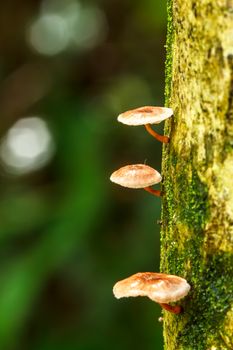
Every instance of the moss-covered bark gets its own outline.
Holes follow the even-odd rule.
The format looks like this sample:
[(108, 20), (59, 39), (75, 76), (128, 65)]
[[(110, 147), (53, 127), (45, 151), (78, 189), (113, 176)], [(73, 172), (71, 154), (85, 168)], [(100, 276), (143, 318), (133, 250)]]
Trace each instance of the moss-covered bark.
[(191, 292), (181, 303), (184, 309), (183, 315), (173, 315), (164, 311), (164, 326), (165, 348), (169, 350), (210, 350), (233, 349), (233, 0), (174, 0), (168, 4), (169, 13), (167, 53), (166, 104), (174, 109), (174, 117), (166, 123), (165, 133), (170, 135), (171, 141), (169, 145), (165, 145), (163, 151), (163, 189), (165, 193), (163, 201), (162, 218), (162, 234), (161, 271), (185, 277), (191, 285)]

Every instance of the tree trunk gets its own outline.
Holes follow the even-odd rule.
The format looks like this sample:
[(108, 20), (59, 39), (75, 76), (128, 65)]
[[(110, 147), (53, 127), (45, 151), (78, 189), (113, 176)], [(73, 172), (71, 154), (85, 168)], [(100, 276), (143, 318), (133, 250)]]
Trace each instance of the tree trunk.
[(174, 109), (174, 116), (165, 124), (165, 134), (170, 135), (171, 143), (163, 147), (163, 189), (164, 193), (162, 213), (162, 232), (161, 271), (186, 278), (192, 287), (189, 295), (181, 301), (184, 312), (177, 316), (164, 311), (164, 326), (165, 348), (169, 350), (210, 350), (233, 349), (233, 0), (228, 0), (168, 0), (168, 23), (166, 89), (166, 105)]

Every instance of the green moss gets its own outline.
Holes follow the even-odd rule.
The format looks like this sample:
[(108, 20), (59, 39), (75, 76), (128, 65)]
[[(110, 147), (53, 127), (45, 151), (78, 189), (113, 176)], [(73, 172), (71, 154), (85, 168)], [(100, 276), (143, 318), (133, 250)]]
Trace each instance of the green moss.
[(233, 151), (233, 143), (232, 139), (228, 140), (230, 139), (227, 139), (224, 144), (224, 150), (222, 158), (223, 160), (224, 161), (228, 153)]
[(203, 230), (204, 226), (208, 219), (208, 212), (209, 214), (208, 205), (208, 190), (206, 185), (202, 183), (197, 174), (196, 170), (192, 168), (191, 177), (189, 174), (190, 170), (186, 172), (187, 171), (182, 171), (177, 178), (177, 182), (176, 187), (179, 192), (179, 198), (178, 207), (177, 212), (178, 210), (179, 219), (184, 223), (197, 234)]
[[(166, 152), (166, 177), (163, 186), (164, 186), (165, 196), (163, 200), (163, 212), (162, 219), (163, 223), (162, 242), (162, 250), (161, 269), (162, 271), (185, 277), (188, 280), (192, 287), (190, 295), (182, 301), (182, 305), (185, 311), (183, 315), (170, 322), (166, 330), (166, 334), (176, 334), (176, 344), (179, 344), (179, 349), (189, 349), (189, 345), (198, 350), (206, 350), (211, 338), (215, 339), (215, 343), (223, 345), (223, 341), (219, 340), (218, 328), (222, 323), (227, 311), (230, 307), (232, 301), (231, 296), (233, 293), (232, 281), (233, 275), (233, 264), (232, 255), (226, 254), (208, 255), (208, 251), (205, 251), (204, 238), (204, 232), (206, 224), (210, 218), (210, 213), (208, 193), (208, 187), (200, 179), (191, 159), (187, 160), (180, 158), (174, 152)], [(227, 271), (227, 275), (223, 275), (221, 271)]]
[[(182, 235), (182, 231), (178, 231), (175, 224), (166, 231), (166, 243), (163, 247), (163, 253), (165, 257), (164, 265), (162, 270), (176, 275), (185, 277), (191, 285), (191, 292), (181, 303), (184, 313), (178, 317), (169, 315), (172, 319), (167, 326), (166, 333), (175, 336), (176, 349), (189, 349), (206, 350), (211, 342), (219, 346), (219, 349), (226, 349), (223, 340), (220, 335), (221, 326), (228, 310), (230, 309), (233, 296), (233, 286), (232, 282), (233, 274), (233, 255), (226, 253), (211, 255), (205, 250), (203, 231), (200, 231), (199, 234), (190, 228), (189, 238), (184, 240), (184, 243), (180, 245), (179, 239), (176, 238), (177, 234)], [(202, 227), (202, 221), (197, 220), (198, 228)]]
[[(172, 143), (163, 146), (163, 159), (162, 166), (164, 195), (162, 200), (161, 271), (178, 275), (187, 279), (191, 286), (191, 290), (187, 297), (180, 301), (185, 313), (175, 316), (164, 311), (164, 326), (165, 348), (171, 350), (199, 350), (216, 349), (220, 350), (233, 349), (233, 307), (233, 249), (231, 235), (232, 222), (231, 217), (232, 207), (227, 196), (232, 193), (232, 182), (230, 177), (224, 183), (216, 170), (231, 171), (233, 145), (232, 140), (233, 131), (232, 106), (232, 58), (227, 64), (228, 41), (223, 38), (228, 36), (228, 28), (232, 28), (230, 20), (223, 12), (219, 3), (209, 1), (168, 0), (168, 25), (166, 71), (165, 104), (175, 110), (175, 116), (165, 123), (165, 133), (171, 136)], [(223, 165), (226, 159), (228, 164)]]
[(189, 160), (183, 159), (179, 159), (178, 155), (173, 152), (165, 155), (166, 169), (162, 169), (166, 172), (166, 178), (163, 185), (165, 196), (163, 203), (163, 211), (167, 214), (163, 216), (164, 225), (172, 224), (174, 230), (174, 212), (179, 222), (180, 222), (195, 233), (201, 233), (205, 224), (209, 220), (208, 187), (200, 179), (197, 172), (193, 166), (191, 157)]
[(189, 280), (192, 286), (192, 290), (189, 296), (184, 302), (185, 315), (183, 316), (185, 325), (176, 337), (183, 349), (188, 349), (191, 343), (193, 348), (200, 350), (206, 350), (210, 342), (216, 344), (220, 350), (226, 348), (223, 340), (220, 335), (221, 326), (228, 310), (230, 309), (232, 301), (233, 289), (232, 279), (233, 275), (233, 255), (226, 253), (214, 255), (207, 255), (206, 262), (203, 266), (200, 263), (200, 259), (192, 259), (192, 273)]
[(176, 334), (175, 342), (177, 349), (189, 349), (206, 350), (211, 342), (221, 349), (227, 349), (223, 339), (220, 335), (221, 328), (224, 318), (232, 303), (233, 289), (232, 281), (233, 275), (233, 255), (225, 253), (210, 254), (204, 244), (204, 234), (206, 224), (210, 218), (210, 212), (207, 186), (201, 181), (192, 163), (192, 159), (187, 160), (179, 158), (174, 152), (166, 152), (166, 176), (164, 184), (165, 197), (163, 201), (163, 218), (162, 249), (161, 270), (166, 272), (185, 277), (190, 283), (192, 288), (188, 297), (183, 300), (181, 304), (185, 312), (178, 317), (168, 315), (171, 319), (166, 328), (166, 337)]
[(172, 54), (173, 34), (173, 29), (172, 10), (173, 0), (167, 0), (167, 32), (166, 49), (166, 53), (165, 74), (165, 105), (169, 105), (170, 96), (171, 92), (172, 69)]

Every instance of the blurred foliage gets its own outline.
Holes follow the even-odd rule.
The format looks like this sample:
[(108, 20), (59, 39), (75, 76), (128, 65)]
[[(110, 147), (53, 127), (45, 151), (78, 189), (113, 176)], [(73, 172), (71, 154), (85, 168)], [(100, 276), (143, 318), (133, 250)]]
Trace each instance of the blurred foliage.
[(0, 89), (1, 137), (21, 118), (37, 116), (46, 121), (54, 141), (56, 150), (49, 163), (39, 169), (19, 176), (9, 171), (2, 160), (1, 168), (0, 227), (0, 259), (1, 263), (0, 304), (0, 348), (4, 350), (41, 350), (138, 349), (162, 349), (161, 324), (157, 321), (161, 308), (146, 299), (114, 300), (111, 287), (118, 280), (139, 271), (159, 271), (159, 227), (156, 223), (160, 216), (160, 201), (144, 192), (119, 188), (108, 181), (111, 172), (128, 163), (147, 163), (160, 171), (161, 146), (144, 131), (143, 127), (129, 128), (116, 122), (116, 116), (122, 111), (143, 105), (163, 105), (165, 22), (165, 2), (149, 0), (142, 1), (106, 0), (73, 2), (81, 8), (93, 8), (98, 10), (104, 20), (104, 34), (85, 46), (66, 46), (59, 53), (52, 55), (42, 54), (30, 45), (28, 34), (34, 21), (46, 11), (64, 11), (64, 4), (72, 3), (56, 0), (51, 1), (9, 0), (0, 3), (0, 36), (2, 53), (0, 63), (1, 85)]

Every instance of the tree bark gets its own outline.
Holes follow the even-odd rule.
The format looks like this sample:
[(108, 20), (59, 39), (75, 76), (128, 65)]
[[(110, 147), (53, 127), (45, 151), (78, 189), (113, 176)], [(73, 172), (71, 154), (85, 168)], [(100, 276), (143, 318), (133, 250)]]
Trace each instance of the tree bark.
[(168, 28), (166, 78), (166, 105), (174, 109), (174, 116), (165, 124), (165, 134), (170, 136), (171, 140), (168, 145), (164, 145), (162, 166), (164, 195), (162, 209), (161, 264), (161, 271), (186, 278), (191, 286), (191, 292), (181, 302), (184, 312), (177, 316), (164, 311), (164, 328), (165, 350), (210, 350), (233, 349), (233, 0), (168, 0)]

